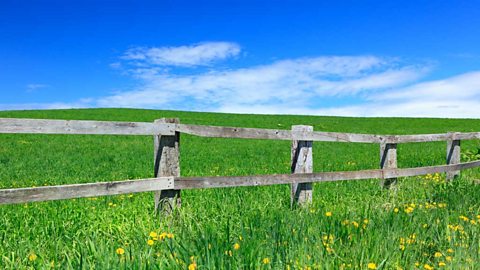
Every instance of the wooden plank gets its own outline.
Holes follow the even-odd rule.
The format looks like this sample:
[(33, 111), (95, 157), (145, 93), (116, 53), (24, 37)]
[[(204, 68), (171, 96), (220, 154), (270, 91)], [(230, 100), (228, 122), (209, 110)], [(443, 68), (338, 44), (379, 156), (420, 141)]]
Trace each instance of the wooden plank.
[[(447, 140), (447, 144), (446, 163), (449, 164), (456, 164), (460, 163), (461, 159), (460, 161), (461, 155), (460, 157), (461, 150), (460, 143), (461, 141), (457, 139), (453, 139), (453, 138), (457, 138), (457, 134), (453, 133), (450, 136), (452, 139)], [(452, 180), (460, 175), (460, 170), (455, 170), (457, 171), (453, 171), (447, 172), (446, 176), (447, 180)]]
[(382, 178), (387, 178), (406, 177), (446, 172), (480, 167), (480, 161), (475, 161), (457, 164), (401, 169), (385, 169), (339, 172), (327, 172), (303, 174), (280, 174), (274, 175), (240, 176), (198, 177), (163, 177), (144, 179), (69, 185), (11, 189), (0, 189), (0, 204), (10, 204), (75, 198), (100, 196), (173, 189), (179, 190), (182, 189), (217, 188), (243, 186), (254, 186), (297, 183), (319, 182), (349, 180), (356, 180)]
[(256, 139), (294, 140), (313, 141), (345, 142), (372, 143), (378, 143), (383, 140), (382, 136), (375, 135), (347, 133), (325, 132), (311, 132), (295, 131), (271, 129), (245, 128), (212, 126), (193, 125), (179, 124), (177, 127), (177, 131), (188, 134), (204, 137), (233, 138)]
[(0, 133), (22, 133), (45, 134), (92, 134), (115, 135), (147, 135), (160, 134), (171, 135), (175, 134), (175, 125), (170, 124), (156, 125), (152, 123), (140, 122), (125, 122), (103, 121), (66, 120), (27, 119), (0, 118)]
[[(387, 143), (381, 143), (380, 146), (380, 168), (383, 169), (393, 169), (397, 168), (397, 144)], [(389, 189), (395, 186), (397, 179), (395, 178), (384, 178), (381, 182), (381, 186), (386, 189)]]
[(425, 167), (412, 168), (400, 169), (388, 169), (384, 171), (383, 178), (402, 177), (406, 177), (422, 175), (449, 172), (453, 171), (469, 169), (471, 168), (480, 167), (480, 159), (479, 161), (475, 161), (456, 164), (448, 165), (431, 166)]
[(217, 188), (243, 186), (256, 186), (282, 184), (318, 182), (350, 180), (375, 179), (392, 178), (416, 176), (436, 173), (440, 173), (457, 170), (461, 170), (480, 167), (480, 161), (474, 161), (472, 162), (463, 163), (452, 165), (443, 165), (414, 168), (396, 169), (383, 169), (355, 171), (331, 172), (327, 172), (304, 174), (279, 174), (269, 175), (247, 176), (230, 176), (208, 177), (175, 177), (175, 188), (179, 189)]
[(452, 134), (448, 133), (442, 134), (429, 134), (407, 135), (386, 135), (385, 137), (387, 142), (392, 143), (404, 143), (423, 142), (446, 141), (451, 139), (458, 140), (469, 140), (480, 139), (480, 132), (461, 133), (457, 132), (453, 134), (454, 138), (451, 138)]
[(170, 189), (174, 187), (174, 177), (160, 177), (158, 178), (142, 179), (121, 181), (78, 184), (69, 185), (47, 186), (31, 188), (4, 189), (0, 189), (0, 204), (9, 204), (56, 200), (76, 198), (101, 196), (152, 191)]
[[(163, 176), (180, 176), (180, 154), (179, 150), (180, 144), (180, 133), (176, 131), (174, 135), (154, 135), (154, 174), (156, 177)], [(181, 195), (179, 190), (169, 189), (171, 190), (163, 190), (155, 194), (155, 213), (161, 211), (165, 214), (170, 214), (175, 207), (181, 207)], [(161, 126), (167, 124), (178, 124), (180, 119), (174, 118), (163, 118), (161, 119), (155, 120), (154, 124)]]
[[(303, 173), (313, 173), (313, 157), (312, 159), (313, 152), (312, 150), (313, 142), (311, 141), (293, 140), (291, 148), (291, 172), (294, 174)], [(291, 208), (295, 205), (303, 206), (312, 203), (313, 187), (312, 183), (292, 183), (291, 186)], [(313, 126), (296, 125), (292, 127), (292, 133), (296, 132), (300, 132), (305, 134), (313, 132)]]

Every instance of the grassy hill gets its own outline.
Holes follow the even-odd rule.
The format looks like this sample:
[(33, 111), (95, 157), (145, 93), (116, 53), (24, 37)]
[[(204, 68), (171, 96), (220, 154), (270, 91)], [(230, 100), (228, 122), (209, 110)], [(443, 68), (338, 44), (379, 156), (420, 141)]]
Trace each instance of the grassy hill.
[[(290, 210), (288, 185), (184, 191), (182, 209), (169, 218), (154, 216), (153, 195), (149, 193), (16, 205), (0, 206), (0, 269), (56, 268), (89, 269), (93, 268), (178, 269), (194, 268), (203, 269), (367, 269), (369, 265), (381, 269), (422, 269), (446, 267), (452, 269), (474, 269), (480, 262), (480, 186), (474, 181), (480, 177), (480, 169), (464, 171), (461, 179), (446, 184), (442, 175), (401, 179), (398, 191), (385, 191), (379, 187), (378, 180), (354, 181), (315, 184), (313, 204), (309, 208)], [(20, 187), (142, 178), (153, 176), (153, 140), (150, 136), (41, 135), (0, 134), (0, 188)], [(150, 122), (161, 117), (178, 117), (182, 123), (212, 125), (290, 129), (291, 125), (302, 124), (315, 126), (313, 130), (381, 134), (409, 134), (480, 131), (480, 120), (472, 119), (353, 118), (335, 117), (225, 114), (127, 109), (83, 109), (77, 110), (17, 111), (0, 112), (1, 117), (132, 121)], [(218, 175), (238, 175), (288, 173), (290, 164), (290, 142), (283, 141), (200, 138), (183, 134), (181, 138), (181, 174), (185, 176)], [(379, 168), (379, 146), (375, 144), (361, 144), (314, 142), (314, 171), (334, 171)], [(400, 144), (398, 151), (399, 168), (445, 164), (445, 142)], [(479, 141), (464, 141), (461, 152), (477, 152), (480, 147)]]

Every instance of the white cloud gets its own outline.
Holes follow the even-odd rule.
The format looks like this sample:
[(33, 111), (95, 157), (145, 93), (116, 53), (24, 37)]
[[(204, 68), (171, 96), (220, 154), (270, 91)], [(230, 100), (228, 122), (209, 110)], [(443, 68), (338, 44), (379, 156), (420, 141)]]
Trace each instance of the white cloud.
[[(240, 53), (240, 45), (228, 42), (207, 42), (187, 46), (173, 47), (139, 48), (128, 50), (119, 62), (111, 64), (112, 68), (120, 70), (137, 80), (137, 86), (127, 91), (122, 91), (94, 99), (68, 103), (0, 105), (0, 109), (32, 109), (98, 107), (136, 107), (145, 108), (266, 114), (293, 114), (359, 116), (437, 117), (480, 118), (480, 71), (474, 71), (434, 81), (420, 81), (432, 70), (429, 64), (407, 64), (398, 59), (364, 55), (358, 56), (331, 56), (285, 59), (266, 64), (233, 69), (215, 68), (214, 62), (236, 56)], [(199, 66), (208, 68), (192, 68), (188, 72), (176, 68), (195, 67)], [(35, 89), (47, 86), (33, 83), (30, 88)]]
[(185, 66), (185, 67), (201, 65), (208, 65), (216, 60), (220, 60), (235, 56), (240, 53), (240, 47), (238, 44), (229, 42), (206, 42), (187, 46), (171, 47), (135, 48), (127, 51), (123, 58), (127, 60), (135, 60), (138, 64), (143, 65), (176, 66)]
[(98, 100), (98, 105), (102, 107), (139, 107), (205, 110), (217, 110), (221, 108), (240, 106), (275, 105), (279, 107), (283, 105), (296, 104), (303, 106), (313, 106), (324, 97), (339, 97), (400, 86), (417, 79), (427, 71), (426, 67), (400, 66), (395, 60), (369, 56), (331, 56), (321, 57), (281, 60), (270, 64), (223, 71), (209, 71), (186, 75), (181, 75), (163, 71), (155, 66), (136, 68), (132, 71), (135, 77), (140, 80), (141, 86), (131, 91), (121, 92)]
[(42, 88), (46, 88), (50, 86), (45, 84), (31, 83), (33, 84), (30, 84), (26, 85), (27, 91), (28, 92), (33, 92), (37, 90)]

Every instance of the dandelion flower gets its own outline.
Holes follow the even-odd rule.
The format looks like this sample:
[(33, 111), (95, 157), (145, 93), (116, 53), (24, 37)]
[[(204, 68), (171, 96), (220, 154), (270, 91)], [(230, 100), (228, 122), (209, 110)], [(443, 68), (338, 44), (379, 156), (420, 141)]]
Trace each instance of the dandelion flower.
[(439, 267), (443, 267), (447, 265), (446, 264), (445, 262), (439, 262), (438, 265)]
[(189, 264), (188, 269), (189, 270), (193, 270), (197, 269), (197, 264), (193, 262), (194, 263)]
[(377, 267), (375, 263), (368, 263), (367, 268), (370, 269), (377, 269)]
[(262, 264), (269, 264), (270, 263), (270, 259), (268, 258), (263, 258), (262, 262), (264, 263)]
[(438, 252), (435, 252), (434, 255), (434, 257), (438, 258), (443, 256), (442, 253)]
[(156, 238), (157, 237), (157, 233), (152, 231), (152, 232), (149, 233), (149, 236), (152, 238)]
[(235, 250), (239, 250), (240, 248), (240, 244), (236, 243), (233, 245), (233, 249)]
[(433, 270), (434, 268), (428, 264), (424, 264), (423, 268), (426, 270)]
[(35, 261), (37, 259), (37, 255), (35, 253), (31, 253), (28, 257), (29, 261)]
[(121, 255), (123, 255), (125, 252), (126, 251), (122, 248), (117, 248), (116, 250), (116, 254)]
[(174, 234), (170, 233), (169, 232), (166, 236), (167, 238), (172, 239), (174, 238)]
[(151, 239), (150, 239), (147, 241), (147, 245), (152, 246), (154, 243), (155, 242)]
[(325, 216), (330, 217), (332, 216), (332, 212), (328, 211), (330, 212), (326, 212), (325, 215)]

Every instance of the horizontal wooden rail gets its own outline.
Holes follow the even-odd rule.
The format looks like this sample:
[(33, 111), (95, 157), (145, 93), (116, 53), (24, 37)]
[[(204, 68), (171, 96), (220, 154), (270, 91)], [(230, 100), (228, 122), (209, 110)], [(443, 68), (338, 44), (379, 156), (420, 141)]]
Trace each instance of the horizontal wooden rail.
[(204, 137), (233, 138), (258, 139), (294, 140), (315, 141), (342, 142), (373, 143), (379, 143), (382, 141), (382, 137), (377, 135), (329, 132), (302, 132), (287, 130), (269, 129), (247, 128), (212, 126), (194, 125), (178, 124), (176, 130), (179, 132)]
[(215, 188), (268, 185), (317, 182), (339, 181), (344, 180), (381, 179), (401, 177), (405, 177), (447, 172), (472, 168), (480, 167), (480, 161), (475, 161), (450, 165), (431, 166), (415, 168), (395, 169), (381, 169), (354, 171), (330, 172), (311, 173), (262, 175), (250, 176), (227, 176), (205, 177), (164, 177), (122, 181), (82, 184), (40, 187), (30, 188), (8, 189), (0, 190), (0, 204), (10, 204), (75, 198), (100, 196), (173, 189), (178, 190), (186, 189)]
[(269, 175), (247, 176), (229, 176), (207, 177), (175, 177), (175, 189), (216, 188), (242, 186), (256, 186), (295, 183), (322, 182), (346, 180), (377, 179), (381, 179), (414, 176), (453, 171), (477, 167), (480, 167), (480, 160), (471, 162), (449, 165), (432, 166), (415, 168), (395, 169), (381, 169), (354, 171), (330, 172), (326, 172), (303, 174), (283, 174)]
[(168, 189), (172, 189), (174, 185), (174, 177), (160, 177), (158, 178), (143, 179), (108, 182), (103, 182), (80, 184), (36, 187), (32, 188), (4, 189), (0, 189), (0, 204), (8, 204), (32, 202), (43, 201), (100, 196), (142, 192), (163, 190)]
[(148, 135), (161, 134), (170, 135), (175, 134), (175, 124), (170, 124), (154, 125), (154, 123), (140, 122), (124, 122), (102, 121), (67, 120), (54, 120), (30, 119), (0, 118), (0, 133), (25, 133), (48, 134), (91, 134), (114, 135)]
[(288, 130), (213, 126), (164, 123), (132, 122), (96, 121), (74, 120), (57, 120), (35, 119), (0, 118), (0, 133), (25, 133), (48, 134), (93, 134), (116, 135), (173, 135), (178, 132), (204, 137), (233, 138), (258, 139), (289, 140), (365, 143), (398, 143), (427, 142), (453, 140), (463, 140), (480, 139), (480, 132), (460, 133), (430, 134), (406, 135), (380, 135), (316, 131), (310, 132), (299, 132)]

